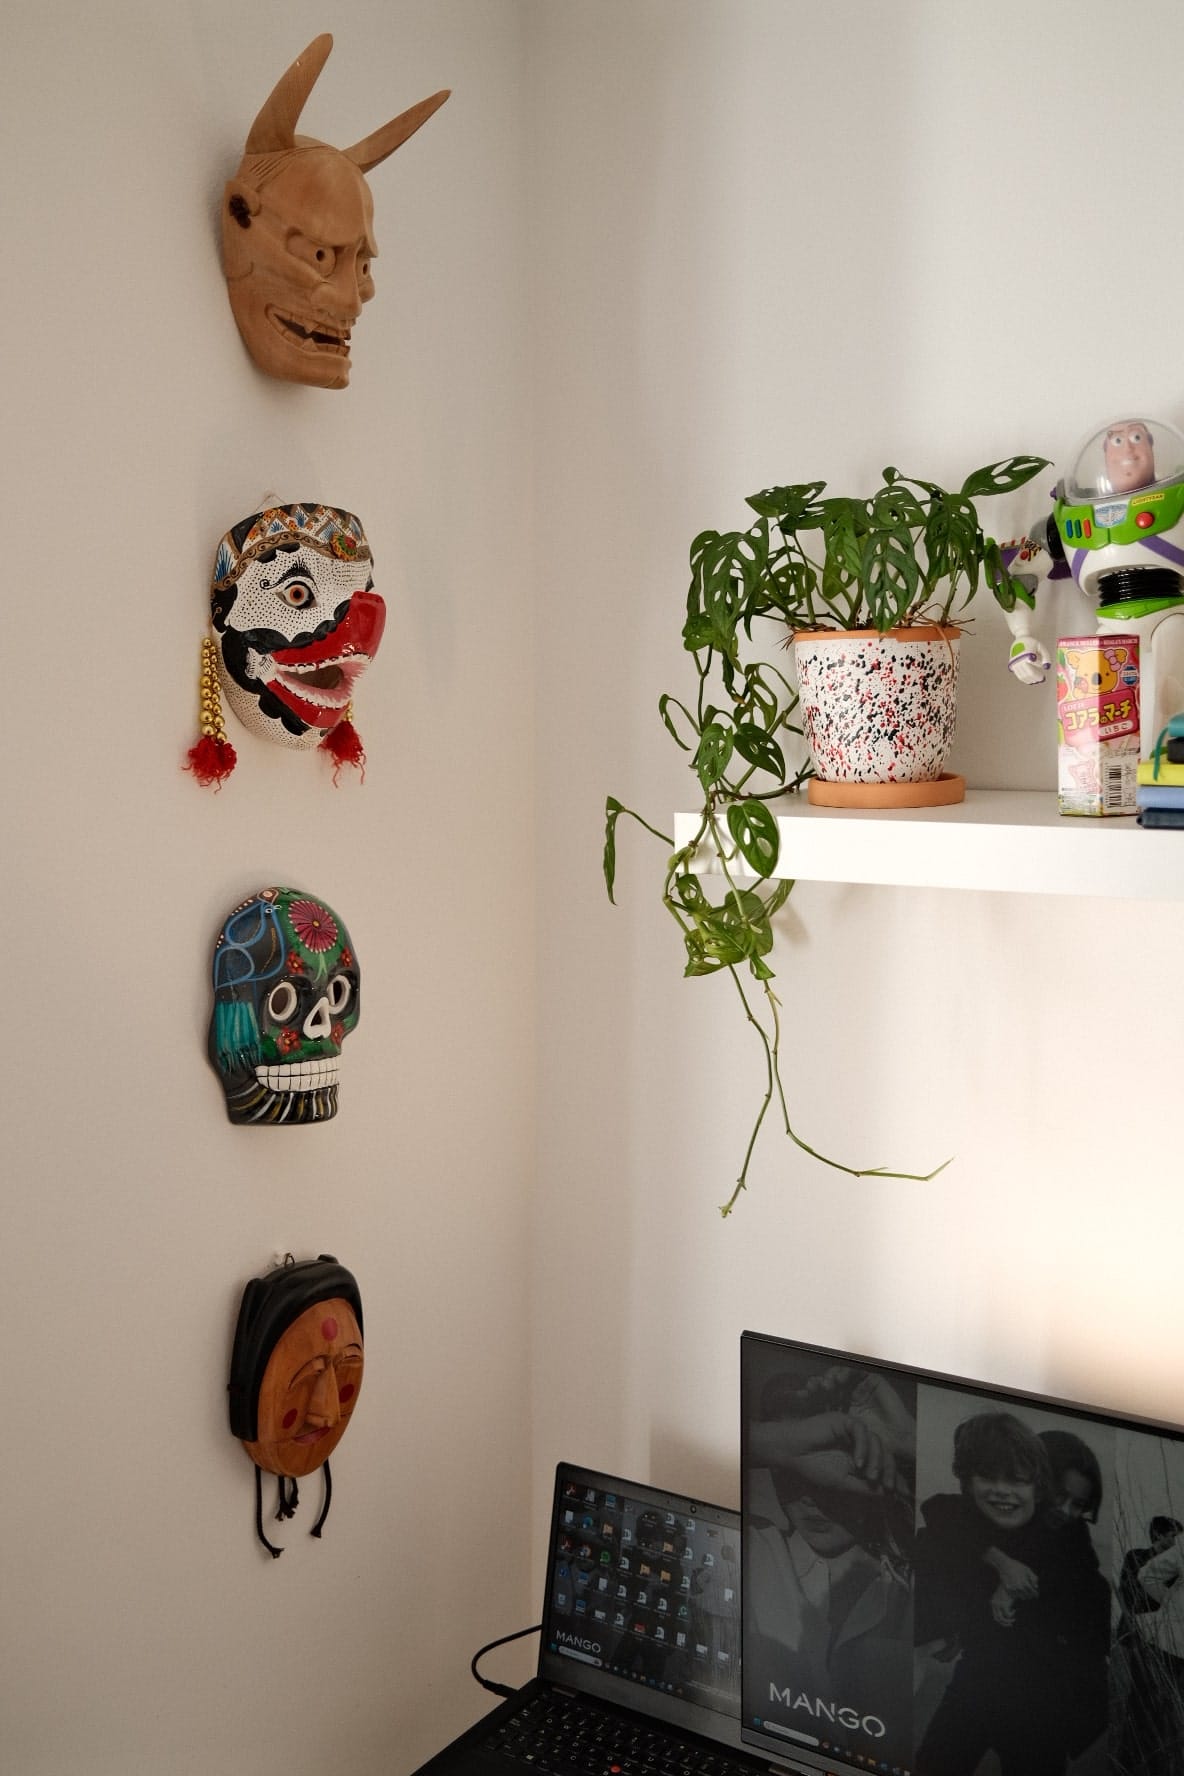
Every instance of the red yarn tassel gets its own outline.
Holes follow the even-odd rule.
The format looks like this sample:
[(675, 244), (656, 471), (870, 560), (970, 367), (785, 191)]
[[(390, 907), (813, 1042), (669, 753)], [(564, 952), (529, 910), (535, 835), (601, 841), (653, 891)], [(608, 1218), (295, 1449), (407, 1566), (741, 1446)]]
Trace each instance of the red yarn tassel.
[(237, 756), (234, 748), (229, 741), (216, 739), (208, 735), (202, 737), (187, 753), (188, 762), (183, 768), (193, 773), (201, 786), (206, 787), (213, 785), (217, 791), (233, 771), (237, 762)]
[(342, 766), (348, 764), (358, 768), (363, 783), (365, 778), (365, 754), (361, 738), (351, 719), (347, 715), (328, 732), (320, 744), (320, 750), (327, 751), (334, 762), (333, 777), (336, 786)]

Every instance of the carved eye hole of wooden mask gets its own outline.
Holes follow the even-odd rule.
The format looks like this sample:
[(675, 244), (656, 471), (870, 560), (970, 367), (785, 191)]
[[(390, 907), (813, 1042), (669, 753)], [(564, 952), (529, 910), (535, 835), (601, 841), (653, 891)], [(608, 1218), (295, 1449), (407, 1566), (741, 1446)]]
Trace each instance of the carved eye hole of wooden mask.
[(303, 107), (333, 46), (330, 34), (316, 38), (283, 75), (252, 125), (238, 172), (225, 187), (222, 224), (224, 268), (233, 314), (248, 353), (263, 372), (277, 378), (329, 389), (349, 385), (351, 328), (375, 290), (370, 266), (375, 254), (372, 199), (363, 175), (405, 142), (450, 95), (446, 89), (421, 102), (344, 151), (294, 132)]
[(325, 1472), (325, 1497), (321, 1512), (310, 1533), (319, 1537), (332, 1493), (328, 1462), (344, 1434), (360, 1394), (364, 1368), (362, 1312), (357, 1284), (351, 1273), (328, 1254), (317, 1259), (286, 1264), (249, 1283), (244, 1291), (235, 1338), (229, 1390), (231, 1430), (241, 1439), (257, 1471), (257, 1534), (272, 1556), (280, 1552), (263, 1536), (259, 1487), (262, 1470), (280, 1476), (278, 1517), (292, 1516), (298, 1501), (297, 1481), (322, 1466)]

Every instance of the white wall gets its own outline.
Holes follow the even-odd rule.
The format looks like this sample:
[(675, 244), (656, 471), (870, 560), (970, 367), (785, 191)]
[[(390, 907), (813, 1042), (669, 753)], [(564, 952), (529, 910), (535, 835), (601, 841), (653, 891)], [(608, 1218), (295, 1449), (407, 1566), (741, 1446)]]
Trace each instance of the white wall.
[[(475, 1572), (458, 1527), (496, 1519), (511, 1572), (528, 1544), (528, 1319), (522, 1284), (532, 1165), (532, 743), (520, 12), (437, 0), (270, 6), (202, 0), (165, 8), (135, 0), (89, 10), (57, 0), (18, 1), (4, 16), (6, 235), (5, 501), (11, 542), (5, 599), (7, 907), (3, 1332), (9, 1393), (0, 1583), (0, 1767), (16, 1776), (120, 1773), (391, 1771), (430, 1753), (475, 1641), (502, 1629), (494, 1563)], [(358, 698), (368, 777), (335, 790), (323, 762), (235, 734), (241, 765), (219, 796), (200, 791), (179, 767), (194, 734), (198, 653), (216, 541), (269, 490), (344, 504), (364, 518), (389, 616), (384, 647)], [(337, 394), (267, 382), (241, 349), (219, 269), (217, 207), (254, 115), (287, 63), (328, 26), (337, 44), (305, 112), (307, 131), (346, 144), (445, 84), (455, 98), (371, 178), (379, 238), (378, 293), (354, 333), (354, 386)], [(235, 900), (272, 881), (310, 887), (345, 917), (363, 965), (363, 1021), (345, 1050), (339, 1117), (308, 1131), (232, 1129), (204, 1053), (212, 940)], [(312, 1481), (275, 1563), (254, 1543), (252, 1467), (226, 1426), (225, 1384), (237, 1295), (277, 1250), (336, 1252), (360, 1279), (370, 1360), (362, 1409), (334, 1460), (335, 1500), (321, 1543), (308, 1538), (319, 1495)]]
[[(531, 50), (541, 96), (537, 196), (547, 222), (539, 332), (550, 408), (539, 473), (540, 650), (538, 827), (542, 977), (535, 1397), (536, 1483), (562, 1453), (736, 1500), (738, 1336), (744, 1326), (1182, 1419), (1177, 1017), (1184, 946), (1178, 906), (801, 885), (781, 918), (776, 959), (792, 1110), (804, 1138), (851, 1164), (952, 1165), (932, 1184), (852, 1180), (811, 1162), (771, 1129), (762, 1138), (746, 1198), (720, 1223), (761, 1089), (761, 1056), (727, 981), (683, 981), (681, 940), (658, 901), (665, 851), (636, 828), (619, 828), (618, 907), (609, 908), (597, 878), (606, 791), (663, 825), (695, 788), (656, 714), (660, 691), (691, 695), (693, 678), (678, 643), (693, 535), (743, 523), (747, 492), (820, 475), (842, 491), (867, 487), (887, 461), (943, 481), (1014, 450), (1064, 457), (1088, 429), (1129, 408), (1184, 421), (1179, 305), (1184, 243), (1170, 215), (1184, 21), (1170, 4), (1144, 6), (1133, 31), (1103, 3), (970, 5), (606, 0), (594, 6), (536, 6)], [(955, 761), (977, 786), (1055, 784), (1052, 696), (1009, 681), (1002, 619), (977, 605)], [(599, 1382), (565, 1398), (563, 1328), (592, 1330), (602, 1343)], [(1070, 588), (1048, 613), (1048, 634), (1088, 623), (1088, 605)]]
[[(477, 1642), (528, 1621), (548, 1468), (563, 1455), (735, 1499), (737, 1335), (745, 1324), (1179, 1418), (1174, 1009), (1182, 953), (1176, 908), (802, 886), (780, 921), (792, 1106), (806, 1138), (858, 1161), (955, 1162), (932, 1186), (846, 1181), (767, 1135), (745, 1201), (720, 1223), (759, 1079), (725, 983), (683, 983), (678, 939), (656, 902), (661, 850), (624, 832), (617, 909), (600, 888), (601, 806), (609, 790), (661, 821), (688, 793), (655, 699), (688, 683), (677, 637), (691, 535), (740, 520), (745, 492), (796, 475), (865, 482), (887, 459), (944, 477), (1017, 448), (1062, 455), (1087, 427), (1132, 404), (1184, 422), (1171, 181), (1183, 23), (1164, 0), (1113, 39), (1106, 5), (799, 4), (789, 0), (341, 0), (336, 9), (118, 0), (97, 18), (54, 0), (7, 11), (2, 114), (7, 146), (8, 954), (3, 1327), (12, 1402), (0, 1579), (0, 1746), (20, 1776), (409, 1770), (482, 1702), (464, 1667)], [(242, 738), (240, 772), (216, 799), (181, 775), (212, 547), (268, 486), (351, 505), (367, 523), (391, 620), (359, 712), (371, 759), (366, 785), (331, 790), (316, 763)], [(336, 395), (266, 383), (242, 355), (217, 266), (215, 207), (249, 121), (285, 61), (328, 26), (338, 45), (306, 115), (309, 131), (347, 140), (445, 83), (456, 96), (417, 138), (375, 174), (380, 290), (355, 335), (355, 387)], [(292, 1136), (230, 1129), (203, 1056), (209, 945), (229, 904), (269, 879), (307, 884), (347, 917), (364, 963), (366, 1002), (333, 1124)], [(362, 1282), (369, 1362), (365, 1405), (342, 1448), (324, 1543), (310, 1542), (307, 1498), (275, 1564), (252, 1544), (250, 1464), (224, 1426), (224, 1381), (237, 1291), (276, 1249), (337, 1251)], [(976, 783), (1051, 782), (1049, 701), (1006, 680), (999, 623), (986, 610), (968, 648), (959, 760)], [(516, 1620), (491, 1600), (503, 1575), (520, 1574)], [(476, 1516), (491, 1552), (475, 1564), (460, 1537)], [(570, 1386), (574, 1346), (597, 1352)], [(1058, 245), (1063, 208), (1083, 234)]]

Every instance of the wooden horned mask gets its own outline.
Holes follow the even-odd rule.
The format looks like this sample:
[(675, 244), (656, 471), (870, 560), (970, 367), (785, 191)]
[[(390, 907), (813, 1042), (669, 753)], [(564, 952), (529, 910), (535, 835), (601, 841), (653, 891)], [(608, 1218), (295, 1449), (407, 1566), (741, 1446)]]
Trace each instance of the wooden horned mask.
[(304, 105), (332, 48), (332, 36), (318, 36), (281, 78), (252, 125), (238, 171), (225, 187), (222, 216), (223, 260), (231, 307), (245, 346), (258, 368), (272, 377), (324, 388), (345, 388), (349, 383), (351, 329), (374, 291), (371, 263), (376, 254), (371, 195), (364, 176), (409, 138), (449, 96), (447, 89), (432, 95), (344, 151), (295, 132)]

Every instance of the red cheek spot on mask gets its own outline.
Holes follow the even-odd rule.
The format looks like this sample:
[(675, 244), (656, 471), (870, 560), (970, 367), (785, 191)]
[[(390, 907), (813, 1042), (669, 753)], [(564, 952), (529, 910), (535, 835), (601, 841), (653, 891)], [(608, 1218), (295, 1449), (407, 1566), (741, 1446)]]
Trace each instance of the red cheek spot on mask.
[(282, 1421), (282, 1425), (285, 1430), (290, 1429), (297, 1419), (297, 1413), (296, 1409), (291, 1409), (285, 1415)]
[(339, 1404), (346, 1404), (353, 1396), (356, 1390), (354, 1384), (344, 1384), (339, 1391)]
[(321, 1334), (327, 1341), (331, 1341), (337, 1337), (338, 1333), (338, 1323), (334, 1317), (328, 1316), (321, 1324)]

